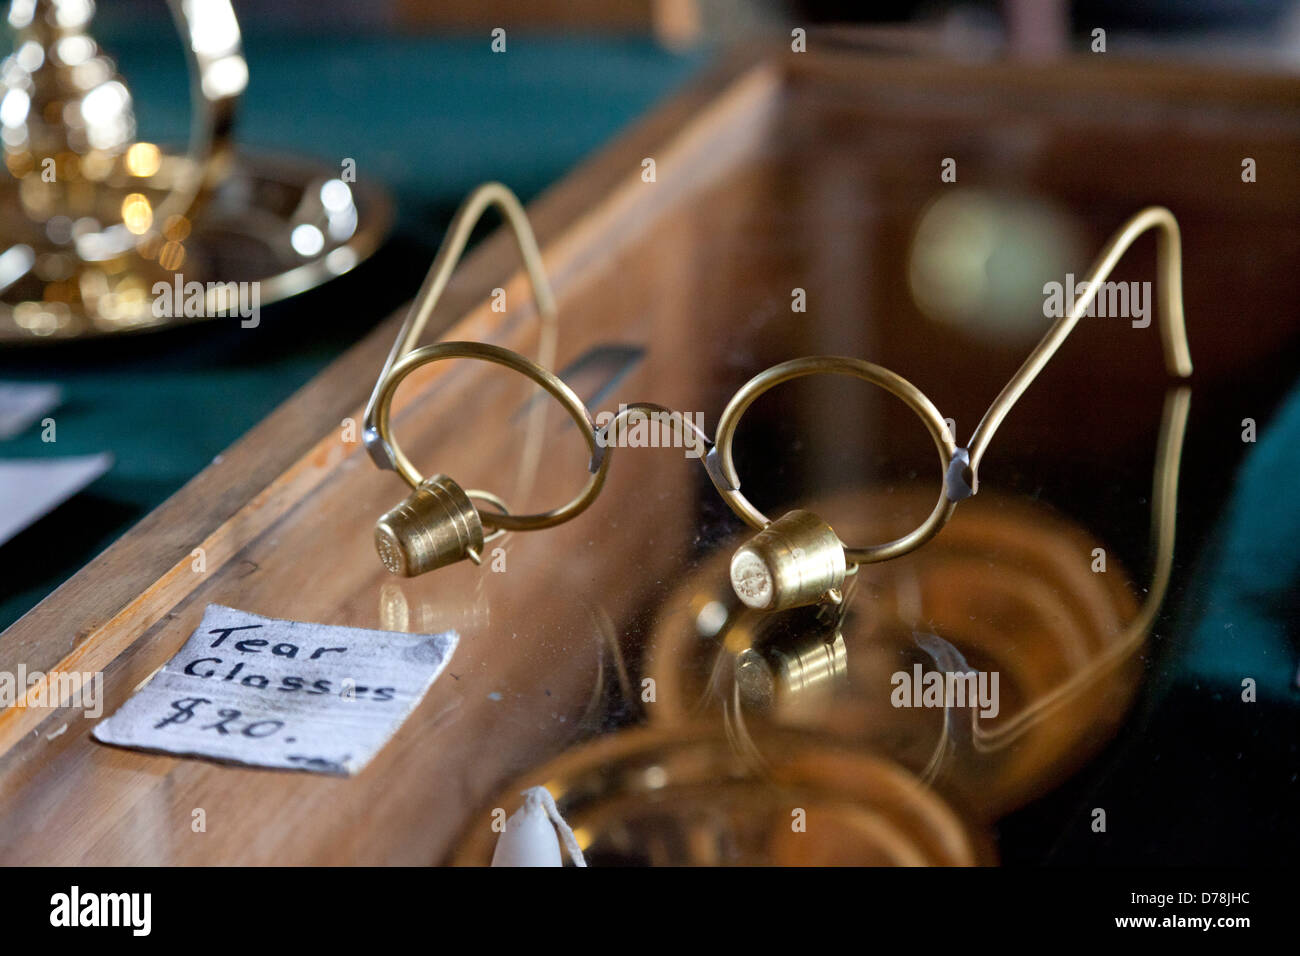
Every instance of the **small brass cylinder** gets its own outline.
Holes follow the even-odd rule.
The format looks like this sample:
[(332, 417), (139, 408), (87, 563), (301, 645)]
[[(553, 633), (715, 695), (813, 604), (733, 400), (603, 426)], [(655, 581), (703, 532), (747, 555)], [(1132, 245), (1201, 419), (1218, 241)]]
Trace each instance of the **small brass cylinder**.
[(394, 574), (411, 577), (458, 562), (470, 556), (470, 551), (480, 555), (484, 544), (484, 533), (480, 515), (462, 488), (449, 477), (439, 474), (427, 478), (400, 504), (383, 515), (375, 526), (375, 542), (377, 551), (385, 567)]
[(841, 587), (846, 573), (846, 559), (843, 545), (831, 527), (820, 517), (808, 511), (795, 510), (774, 521), (736, 551), (730, 566), (732, 585), (739, 599), (751, 608), (772, 611), (817, 604), (833, 590)]
[(735, 675), (742, 701), (749, 707), (760, 712), (775, 713), (823, 703), (847, 677), (847, 654), (843, 636), (837, 631), (828, 637), (822, 633), (800, 634), (789, 640), (762, 643), (741, 652), (735, 659)]

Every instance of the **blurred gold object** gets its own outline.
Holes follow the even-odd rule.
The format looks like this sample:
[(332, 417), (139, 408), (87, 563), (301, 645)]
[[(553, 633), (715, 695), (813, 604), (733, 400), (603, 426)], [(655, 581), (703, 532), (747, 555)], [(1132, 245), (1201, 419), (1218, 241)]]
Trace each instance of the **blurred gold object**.
[(1066, 207), (1044, 197), (951, 185), (936, 195), (918, 216), (908, 258), (909, 285), (918, 309), (933, 321), (941, 323), (967, 337), (1004, 345), (1033, 344), (1041, 335), (1043, 277), (1065, 276), (1087, 252), (1075, 218)]
[(454, 865), (488, 865), (498, 835), (492, 825), (492, 809), (517, 807), (520, 791), (534, 784), (548, 787), (591, 865), (790, 865), (795, 866), (836, 865), (955, 866), (989, 864), (995, 861), (988, 836), (957, 816), (943, 799), (889, 759), (853, 751), (817, 734), (772, 728), (760, 732), (765, 759), (757, 763), (713, 728), (694, 726), (674, 729), (641, 728), (608, 735), (563, 755), (507, 786), (466, 826), (461, 843), (449, 861)]
[[(91, 0), (12, 0), (7, 19), (16, 34), (15, 50), (0, 66), (0, 132), (7, 175), (0, 184), (0, 342), (39, 342), (146, 329), (251, 309), (301, 291), (349, 269), (376, 248), (389, 220), (388, 203), (377, 190), (351, 187), (335, 174), (294, 163), (255, 160), (237, 155), (231, 140), (238, 101), (249, 80), (238, 22), (228, 0), (168, 0), (182, 38), (191, 78), (191, 135), (185, 154), (167, 154), (157, 144), (137, 140), (133, 98), (126, 84), (88, 31), (96, 7)], [(231, 293), (238, 283), (257, 283), (256, 304)]]

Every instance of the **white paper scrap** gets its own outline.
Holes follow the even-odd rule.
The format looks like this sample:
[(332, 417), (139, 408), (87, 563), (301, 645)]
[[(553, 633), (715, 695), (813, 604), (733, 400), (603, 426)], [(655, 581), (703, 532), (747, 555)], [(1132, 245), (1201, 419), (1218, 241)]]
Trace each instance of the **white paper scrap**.
[(271, 619), (213, 604), (182, 649), (117, 711), (94, 728), (93, 738), (106, 744), (221, 760), (261, 767), (302, 770), (339, 775), (356, 774), (382, 749), (446, 666), (459, 640), (456, 632), (410, 634)]
[(35, 383), (0, 382), (0, 440), (5, 440), (16, 436), (62, 402), (62, 390), (57, 384)]
[(18, 459), (0, 460), (0, 544), (4, 543), (87, 486), (110, 468), (113, 460), (111, 454), (102, 453), (97, 455), (63, 457), (44, 459)]

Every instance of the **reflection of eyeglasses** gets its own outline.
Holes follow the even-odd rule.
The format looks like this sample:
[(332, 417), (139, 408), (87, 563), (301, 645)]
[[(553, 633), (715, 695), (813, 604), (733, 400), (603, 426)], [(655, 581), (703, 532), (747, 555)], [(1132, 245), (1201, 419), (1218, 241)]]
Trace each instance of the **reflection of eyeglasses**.
[[(598, 429), (589, 410), (567, 384), (545, 368), (555, 353), (556, 310), (537, 245), (521, 205), (506, 187), (492, 182), (477, 188), (460, 208), (378, 380), (367, 407), (364, 440), (378, 467), (398, 472), (415, 489), (404, 502), (384, 515), (376, 526), (376, 545), (386, 566), (397, 574), (414, 575), (466, 558), (481, 561), (485, 527), (496, 533), (551, 527), (577, 516), (595, 500), (605, 480), (611, 457), (608, 436), (626, 418), (652, 417), (661, 422), (672, 421), (711, 448), (705, 460), (710, 479), (732, 510), (760, 533), (736, 551), (731, 564), (732, 584), (741, 600), (753, 608), (774, 610), (842, 600), (843, 579), (859, 565), (902, 556), (926, 542), (949, 520), (958, 502), (978, 491), (978, 467), (996, 429), (1092, 304), (1109, 273), (1136, 238), (1151, 228), (1158, 229), (1159, 325), (1168, 373), (1186, 378), (1192, 371), (1181, 298), (1181, 240), (1176, 220), (1167, 209), (1152, 206), (1136, 214), (1114, 234), (1088, 272), (1085, 290), (1067, 314), (1057, 320), (990, 406), (965, 448), (957, 447), (945, 421), (931, 401), (909, 381), (880, 366), (852, 357), (814, 356), (790, 360), (763, 371), (740, 388), (725, 407), (712, 443), (684, 415), (647, 402), (624, 406), (613, 420)], [(792, 379), (819, 374), (846, 375), (874, 383), (899, 398), (919, 416), (937, 447), (944, 482), (937, 505), (916, 529), (885, 544), (857, 548), (845, 545), (826, 521), (811, 512), (797, 509), (772, 522), (742, 495), (732, 453), (735, 431), (744, 412), (763, 392)], [(399, 383), (414, 370), (431, 362), (454, 357), (473, 358), (502, 365), (524, 374), (556, 398), (579, 426), (591, 452), (591, 476), (583, 490), (564, 507), (532, 515), (513, 515), (495, 494), (465, 490), (443, 474), (424, 479), (397, 447), (388, 424), (391, 401)], [(489, 205), (498, 206), (514, 233), (531, 282), (543, 329), (540, 364), (502, 347), (474, 342), (448, 342), (413, 348), (466, 245), (471, 230)], [(489, 502), (496, 510), (481, 514), (472, 499)]]

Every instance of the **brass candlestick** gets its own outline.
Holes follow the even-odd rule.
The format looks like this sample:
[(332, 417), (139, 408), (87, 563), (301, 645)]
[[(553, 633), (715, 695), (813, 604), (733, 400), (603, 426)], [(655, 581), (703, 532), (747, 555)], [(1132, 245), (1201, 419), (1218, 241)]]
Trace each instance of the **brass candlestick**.
[(232, 139), (236, 108), (249, 79), (238, 22), (228, 0), (169, 0), (185, 49), (191, 80), (192, 126), (187, 151), (174, 155), (136, 136), (134, 101), (126, 84), (90, 33), (93, 0), (12, 0), (7, 21), (16, 33), (14, 51), (0, 66), (0, 141), (8, 174), (0, 178), (0, 342), (49, 341), (155, 328), (198, 319), (240, 314), (304, 290), (349, 269), (376, 248), (391, 218), (387, 201), (378, 191), (344, 182), (336, 172), (296, 162), (271, 162), (236, 154)]

